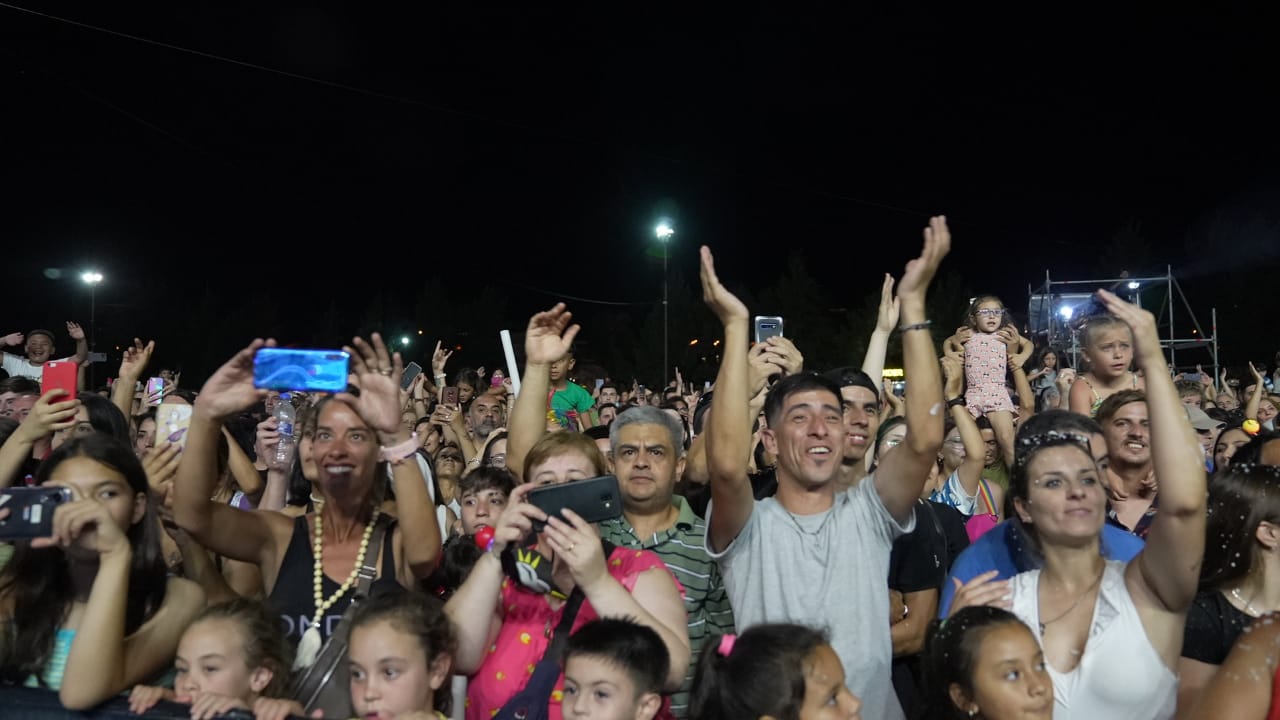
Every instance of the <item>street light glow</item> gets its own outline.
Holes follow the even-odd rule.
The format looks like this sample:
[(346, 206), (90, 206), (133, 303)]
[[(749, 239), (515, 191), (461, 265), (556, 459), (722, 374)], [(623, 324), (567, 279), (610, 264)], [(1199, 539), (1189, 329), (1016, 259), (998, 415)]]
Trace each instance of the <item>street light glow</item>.
[(1129, 290), (1136, 290), (1140, 288), (1140, 283), (1136, 281), (1130, 281), (1127, 286)]
[(84, 271), (81, 276), (82, 281), (90, 285), (95, 285), (103, 280), (103, 276), (101, 273), (94, 271)]
[(660, 222), (655, 229), (655, 234), (658, 239), (664, 241), (668, 240), (675, 232), (671, 225), (667, 222)]
[(410, 342), (410, 338), (406, 335), (407, 336), (402, 336), (400, 339), (402, 346), (408, 346)]

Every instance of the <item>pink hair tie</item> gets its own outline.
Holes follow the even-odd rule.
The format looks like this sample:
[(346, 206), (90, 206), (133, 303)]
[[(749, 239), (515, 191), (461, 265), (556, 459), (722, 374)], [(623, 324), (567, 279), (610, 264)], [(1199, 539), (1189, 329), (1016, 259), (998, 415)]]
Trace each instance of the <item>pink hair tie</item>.
[(718, 654), (724, 657), (728, 657), (731, 653), (736, 641), (736, 635), (732, 634), (727, 634), (721, 637), (718, 648)]

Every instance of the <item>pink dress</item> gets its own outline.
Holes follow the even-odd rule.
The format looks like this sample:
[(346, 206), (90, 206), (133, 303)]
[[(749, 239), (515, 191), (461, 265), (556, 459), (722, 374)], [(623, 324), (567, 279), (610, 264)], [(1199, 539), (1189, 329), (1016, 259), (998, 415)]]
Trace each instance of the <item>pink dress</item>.
[[(504, 618), (499, 634), (476, 673), (469, 678), (466, 705), (466, 720), (490, 720), (502, 705), (522, 689), (550, 643), (549, 636), (560, 620), (562, 607), (552, 611), (545, 597), (516, 587), (509, 579), (503, 579), (501, 593)], [(639, 573), (655, 568), (669, 572), (661, 559), (653, 551), (618, 547), (611, 552), (607, 564), (610, 575), (631, 593)], [(550, 720), (560, 720), (564, 678), (562, 673), (553, 692), (548, 709)], [(573, 631), (599, 616), (589, 602), (584, 600), (573, 623)], [(670, 718), (667, 702), (657, 718)], [(683, 597), (683, 587), (672, 577)]]
[(968, 410), (975, 418), (994, 411), (1011, 411), (1015, 409), (1006, 386), (1007, 362), (1007, 348), (996, 333), (984, 333), (975, 331), (964, 346), (964, 362), (966, 381), (965, 403)]

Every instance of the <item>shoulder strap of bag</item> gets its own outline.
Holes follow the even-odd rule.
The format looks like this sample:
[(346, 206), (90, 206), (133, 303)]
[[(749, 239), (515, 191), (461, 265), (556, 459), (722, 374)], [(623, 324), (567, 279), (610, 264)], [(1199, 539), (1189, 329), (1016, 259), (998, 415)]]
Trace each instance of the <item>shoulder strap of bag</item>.
[[(550, 644), (544, 654), (542, 659), (550, 659), (558, 664), (571, 631), (576, 616), (586, 596), (579, 587), (575, 586), (566, 602), (560, 619), (553, 632)], [(607, 540), (601, 539), (605, 560), (608, 564), (609, 557), (617, 546)]]
[(367, 598), (372, 584), (377, 574), (377, 564), (382, 555), (384, 538), (388, 523), (382, 521), (385, 516), (380, 515), (373, 531), (370, 536), (369, 546), (365, 554), (364, 561), (358, 573), (358, 580), (352, 606), (359, 599)]
[(988, 513), (998, 517), (999, 514), (994, 505), (994, 503), (987, 480), (984, 478), (980, 478), (979, 491), (988, 510)]

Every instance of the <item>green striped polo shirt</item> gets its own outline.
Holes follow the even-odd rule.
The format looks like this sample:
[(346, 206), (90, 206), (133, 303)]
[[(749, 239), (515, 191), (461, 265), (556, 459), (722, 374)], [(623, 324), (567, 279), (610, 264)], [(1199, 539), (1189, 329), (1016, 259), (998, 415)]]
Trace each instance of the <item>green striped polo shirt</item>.
[(706, 526), (704, 520), (696, 516), (684, 496), (673, 495), (673, 504), (678, 510), (678, 517), (671, 528), (644, 539), (636, 537), (634, 528), (624, 517), (602, 522), (599, 526), (602, 537), (620, 547), (652, 550), (659, 556), (683, 587), (688, 621), (688, 631), (692, 655), (681, 689), (671, 695), (671, 711), (678, 719), (687, 717), (690, 692), (700, 653), (711, 637), (734, 632), (734, 618), (718, 565), (708, 555), (705, 549)]

